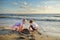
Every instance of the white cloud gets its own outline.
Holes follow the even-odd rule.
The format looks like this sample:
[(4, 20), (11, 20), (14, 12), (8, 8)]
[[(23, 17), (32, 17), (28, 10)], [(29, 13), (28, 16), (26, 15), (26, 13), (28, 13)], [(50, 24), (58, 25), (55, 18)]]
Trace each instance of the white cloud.
[(28, 5), (28, 3), (24, 1), (24, 2), (21, 3), (20, 8), (24, 9), (25, 10), (29, 10), (30, 9), (32, 4), (30, 2)]
[(27, 5), (27, 2), (23, 1), (25, 2), (22, 2), (22, 5)]
[(23, 1), (25, 2), (21, 2), (20, 7), (21, 8), (26, 9), (27, 7), (27, 2)]
[[(22, 9), (10, 10), (12, 9), (3, 9), (5, 10), (4, 13), (60, 13), (60, 4), (56, 3), (56, 5), (48, 5), (47, 3), (49, 2), (45, 3), (46, 5), (42, 6), (43, 5), (39, 5), (39, 4), (34, 7), (33, 8), (31, 3), (28, 4), (28, 3), (24, 1), (23, 3), (22, 1), (19, 7)], [(11, 3), (14, 5), (15, 5), (19, 4), (16, 2)]]
[(36, 8), (32, 8), (32, 6), (29, 11), (33, 13), (60, 13), (60, 5), (55, 6), (53, 5), (54, 6), (50, 5), (45, 5), (44, 7), (38, 6)]
[(17, 5), (19, 3), (16, 2), (12, 2), (13, 5)]

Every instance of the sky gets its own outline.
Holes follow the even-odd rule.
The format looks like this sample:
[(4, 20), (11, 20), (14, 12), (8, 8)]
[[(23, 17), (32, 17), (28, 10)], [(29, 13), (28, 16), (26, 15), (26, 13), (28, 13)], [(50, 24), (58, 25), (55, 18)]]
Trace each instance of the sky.
[(60, 0), (0, 0), (0, 14), (3, 13), (14, 13), (12, 14), (16, 13), (20, 14), (24, 13), (22, 14), (27, 13), (25, 14), (33, 13), (38, 14), (36, 13), (41, 14), (41, 13), (44, 14), (58, 14), (56, 13), (60, 14)]

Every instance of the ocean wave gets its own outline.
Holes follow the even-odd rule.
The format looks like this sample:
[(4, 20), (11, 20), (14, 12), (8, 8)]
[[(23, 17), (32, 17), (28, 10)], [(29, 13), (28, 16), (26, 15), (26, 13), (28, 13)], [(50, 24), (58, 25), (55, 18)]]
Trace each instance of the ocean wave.
[(18, 19), (25, 18), (29, 20), (32, 19), (39, 21), (56, 21), (60, 22), (60, 14), (0, 14), (0, 18), (5, 18)]
[(60, 17), (33, 17), (21, 16), (0, 16), (0, 18), (7, 18), (18, 19), (25, 18), (29, 20), (32, 19), (39, 21), (59, 21), (60, 23)]

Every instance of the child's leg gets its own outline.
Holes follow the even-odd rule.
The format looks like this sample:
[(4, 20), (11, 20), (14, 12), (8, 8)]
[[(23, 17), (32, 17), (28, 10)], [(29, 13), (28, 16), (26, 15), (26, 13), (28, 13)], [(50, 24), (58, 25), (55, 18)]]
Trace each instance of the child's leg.
[(19, 32), (23, 30), (21, 29), (24, 27), (20, 26), (19, 27)]

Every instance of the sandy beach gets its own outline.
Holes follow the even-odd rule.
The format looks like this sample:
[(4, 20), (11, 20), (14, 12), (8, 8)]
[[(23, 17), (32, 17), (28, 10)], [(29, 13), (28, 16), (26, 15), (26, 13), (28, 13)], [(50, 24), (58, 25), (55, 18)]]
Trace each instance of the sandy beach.
[[(0, 28), (0, 40), (21, 40), (20, 36), (21, 38), (22, 36), (23, 35), (18, 34), (17, 32), (13, 32), (9, 29), (4, 29), (4, 27)], [(51, 36), (48, 35), (48, 36), (44, 34), (39, 35), (38, 33), (34, 33), (33, 35), (34, 35), (35, 40), (60, 40), (60, 38)], [(30, 40), (25, 36), (23, 36), (24, 38), (22, 39), (26, 40)], [(32, 39), (31, 38), (31, 40), (32, 40)]]

